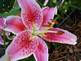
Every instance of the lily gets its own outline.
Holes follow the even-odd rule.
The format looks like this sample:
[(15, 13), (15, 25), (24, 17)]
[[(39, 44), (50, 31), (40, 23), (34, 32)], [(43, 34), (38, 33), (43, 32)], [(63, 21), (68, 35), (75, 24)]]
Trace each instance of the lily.
[(34, 0), (17, 0), (18, 3), (21, 9), (21, 17), (17, 16), (10, 16), (6, 18), (6, 30), (7, 30), (14, 33), (15, 34), (16, 34), (15, 38), (13, 40), (6, 50), (5, 54), (0, 60), (1, 61), (15, 61), (26, 58), (32, 55), (33, 53), (33, 57), (34, 55), (36, 61), (48, 61), (49, 54), (48, 53), (48, 48), (45, 42), (45, 41), (52, 42), (67, 44), (74, 45), (77, 43), (77, 37), (73, 34), (68, 31), (58, 28), (53, 28), (53, 25), (56, 23), (51, 20), (52, 19), (55, 17), (53, 16), (57, 14), (57, 7), (53, 8), (45, 7), (46, 8), (41, 8), (38, 3)]

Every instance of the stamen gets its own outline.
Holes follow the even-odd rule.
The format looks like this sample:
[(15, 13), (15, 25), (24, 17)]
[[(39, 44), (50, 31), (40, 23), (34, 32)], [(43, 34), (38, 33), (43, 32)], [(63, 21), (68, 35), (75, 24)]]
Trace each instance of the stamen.
[(58, 22), (57, 20), (56, 20), (52, 20), (51, 25), (52, 26), (59, 23)]
[(63, 31), (59, 31), (55, 34), (60, 35), (64, 34), (64, 32)]
[(49, 33), (47, 32), (52, 33), (56, 33), (57, 35), (58, 31), (51, 31), (45, 30), (43, 31), (38, 31), (34, 34), (39, 35), (43, 35), (45, 33)]
[(47, 22), (49, 23), (44, 25), (44, 26), (47, 30), (48, 29), (52, 28), (54, 24), (58, 24), (58, 21), (54, 20), (50, 21), (52, 22)]

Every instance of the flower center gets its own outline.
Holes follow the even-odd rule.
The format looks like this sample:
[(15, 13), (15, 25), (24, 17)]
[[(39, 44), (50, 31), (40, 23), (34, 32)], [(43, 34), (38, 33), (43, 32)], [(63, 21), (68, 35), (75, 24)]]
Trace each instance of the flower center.
[(44, 34), (45, 31), (40, 30), (34, 25), (33, 24), (32, 35), (32, 36), (36, 36)]
[(41, 30), (38, 29), (35, 25), (36, 24), (33, 24), (32, 35), (33, 36), (44, 35), (44, 33), (50, 32), (58, 34), (61, 34), (63, 32), (53, 31), (47, 31), (52, 28), (54, 24), (57, 24), (57, 21), (51, 21), (53, 22), (48, 23), (48, 25), (43, 26)]
[(32, 35), (35, 36), (37, 35), (37, 31), (38, 31), (37, 27), (33, 24)]

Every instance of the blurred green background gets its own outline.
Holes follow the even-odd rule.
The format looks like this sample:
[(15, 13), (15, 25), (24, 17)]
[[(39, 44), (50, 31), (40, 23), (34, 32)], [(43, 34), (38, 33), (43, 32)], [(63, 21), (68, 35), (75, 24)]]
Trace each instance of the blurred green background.
[[(60, 15), (65, 14), (69, 11), (74, 9), (78, 9), (81, 10), (81, 1), (79, 0), (64, 0), (63, 4), (61, 4), (63, 0), (49, 0), (48, 4), (46, 5), (52, 7), (53, 7), (57, 5), (59, 7), (58, 10), (59, 10), (59, 14), (62, 14)], [(9, 15), (17, 15), (20, 11), (20, 9), (16, 3), (16, 0), (0, 0), (0, 16), (4, 16), (5, 17)], [(44, 0), (37, 0), (41, 7), (43, 7)]]

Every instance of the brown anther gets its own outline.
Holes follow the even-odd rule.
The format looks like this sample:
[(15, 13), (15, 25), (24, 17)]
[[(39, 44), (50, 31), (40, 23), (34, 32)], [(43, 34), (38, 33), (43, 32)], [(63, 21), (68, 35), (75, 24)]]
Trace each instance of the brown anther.
[(51, 22), (48, 22), (48, 27), (50, 27), (51, 26)]
[(52, 22), (48, 22), (48, 27), (52, 27), (54, 24), (58, 24), (58, 21), (54, 20), (50, 21)]
[(49, 22), (46, 24), (42, 26), (49, 27), (51, 26), (51, 22)]
[(48, 22), (49, 27), (51, 27), (55, 24), (58, 24), (58, 21), (54, 20), (51, 21), (53, 22)]
[(56, 20), (52, 20), (52, 23), (54, 24), (58, 24), (60, 23)]
[(46, 23), (48, 24), (43, 25), (43, 26), (48, 28), (48, 29), (52, 28), (54, 24), (58, 24), (58, 21), (55, 20), (51, 20), (53, 21)]
[(64, 34), (64, 32), (63, 31), (59, 31), (55, 34), (60, 35)]

